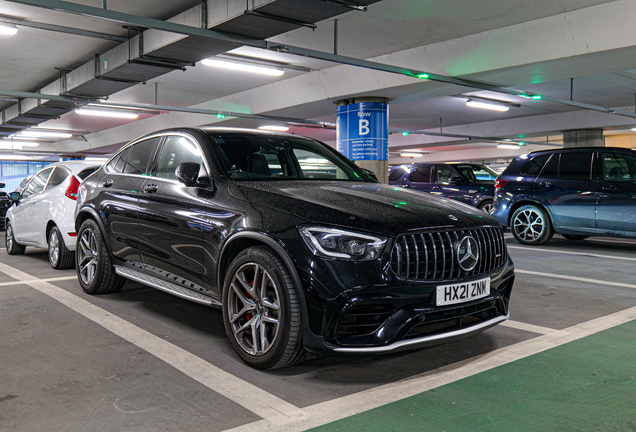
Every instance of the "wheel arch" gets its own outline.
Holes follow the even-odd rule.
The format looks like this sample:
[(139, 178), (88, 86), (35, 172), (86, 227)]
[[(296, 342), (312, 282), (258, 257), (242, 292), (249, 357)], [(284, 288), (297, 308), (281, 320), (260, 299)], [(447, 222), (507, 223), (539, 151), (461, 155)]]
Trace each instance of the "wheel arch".
[(231, 236), (226, 242), (222, 248), (217, 267), (217, 286), (221, 297), (223, 293), (223, 286), (227, 270), (234, 258), (243, 250), (249, 247), (256, 246), (268, 246), (282, 259), (290, 274), (297, 290), (303, 312), (301, 315), (303, 327), (307, 327), (307, 319), (305, 297), (301, 281), (293, 261), (288, 253), (282, 245), (275, 239), (263, 233), (251, 231), (242, 231)]
[[(46, 226), (45, 231), (45, 238), (48, 245), (49, 236), (51, 231), (54, 226), (57, 226), (53, 220), (49, 220)], [(63, 242), (63, 239), (59, 239), (62, 240)]]
[(539, 202), (535, 200), (529, 199), (523, 199), (512, 204), (509, 209), (508, 215), (507, 226), (510, 227), (511, 225), (511, 220), (516, 210), (521, 207), (525, 205), (534, 205), (540, 208), (548, 216), (550, 224), (554, 227), (554, 220), (553, 216), (548, 207)]
[(102, 221), (97, 211), (90, 207), (84, 207), (78, 211), (77, 215), (75, 219), (75, 229), (79, 236), (79, 229), (84, 222), (89, 219), (93, 219), (98, 225), (101, 231), (104, 238), (104, 243), (105, 243), (109, 253), (112, 257), (112, 251), (109, 243), (106, 238), (106, 231)]

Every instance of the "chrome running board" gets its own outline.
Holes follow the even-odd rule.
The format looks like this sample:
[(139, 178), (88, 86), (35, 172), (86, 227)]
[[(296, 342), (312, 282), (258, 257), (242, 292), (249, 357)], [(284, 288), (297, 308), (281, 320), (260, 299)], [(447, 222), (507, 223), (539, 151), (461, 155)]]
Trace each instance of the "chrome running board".
[(333, 351), (343, 353), (356, 353), (360, 354), (383, 353), (398, 351), (408, 349), (412, 349), (433, 344), (438, 341), (442, 341), (449, 339), (468, 336), (482, 331), (498, 324), (510, 318), (510, 313), (504, 316), (499, 316), (487, 321), (465, 328), (446, 333), (399, 341), (386, 346), (368, 347), (338, 347), (333, 349)]
[(220, 307), (221, 303), (210, 297), (192, 290), (146, 274), (129, 268), (121, 267), (115, 267), (115, 272), (121, 276), (176, 296), (188, 300), (202, 304), (215, 307)]

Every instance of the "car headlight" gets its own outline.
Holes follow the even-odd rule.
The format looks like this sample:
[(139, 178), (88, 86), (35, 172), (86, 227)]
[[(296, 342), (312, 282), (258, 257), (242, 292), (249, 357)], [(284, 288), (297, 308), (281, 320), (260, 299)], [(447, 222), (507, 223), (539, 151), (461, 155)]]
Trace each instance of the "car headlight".
[(301, 236), (309, 250), (315, 255), (326, 257), (358, 261), (365, 261), (374, 259), (378, 257), (382, 251), (387, 240), (385, 237), (368, 235), (339, 229), (311, 226), (299, 228)]

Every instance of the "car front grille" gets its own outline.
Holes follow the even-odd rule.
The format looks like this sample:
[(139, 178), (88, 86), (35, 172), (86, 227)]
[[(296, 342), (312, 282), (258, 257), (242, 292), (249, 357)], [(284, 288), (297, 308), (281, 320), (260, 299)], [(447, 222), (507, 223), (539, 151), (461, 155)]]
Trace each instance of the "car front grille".
[[(391, 264), (393, 272), (400, 277), (412, 280), (425, 281), (431, 281), (444, 280), (475, 276), (495, 270), (504, 264), (507, 259), (507, 252), (502, 230), (498, 228), (479, 228), (479, 229), (432, 232), (417, 234), (402, 235), (398, 237), (392, 251)], [(466, 271), (460, 268), (457, 257), (457, 245), (466, 235), (474, 238), (478, 246), (479, 256), (476, 266), (471, 271)]]

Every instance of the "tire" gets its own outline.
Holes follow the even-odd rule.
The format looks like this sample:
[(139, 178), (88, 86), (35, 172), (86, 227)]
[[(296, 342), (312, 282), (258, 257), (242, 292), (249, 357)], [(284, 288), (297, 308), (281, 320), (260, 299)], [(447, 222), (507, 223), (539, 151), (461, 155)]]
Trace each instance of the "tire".
[(18, 244), (15, 240), (13, 233), (13, 229), (10, 222), (6, 224), (5, 239), (5, 244), (8, 255), (20, 255), (25, 253), (26, 246)]
[[(297, 290), (287, 268), (278, 255), (268, 247), (257, 246), (246, 249), (239, 253), (229, 266), (223, 289), (223, 319), (226, 332), (235, 351), (246, 364), (257, 369), (277, 369), (291, 366), (304, 360), (307, 355), (302, 343), (301, 324), (301, 311)], [(255, 332), (258, 338), (252, 337)]]
[(49, 233), (48, 244), (48, 252), (49, 262), (54, 269), (67, 269), (73, 266), (75, 257), (73, 252), (69, 251), (58, 228), (54, 226)]
[(565, 234), (561, 234), (565, 239), (575, 241), (583, 240), (589, 237), (590, 236), (584, 235), (577, 235)]
[(494, 207), (493, 200), (486, 200), (479, 204), (478, 208), (488, 214), (492, 214), (494, 210)]
[(527, 245), (540, 245), (549, 241), (552, 237), (554, 233), (549, 217), (546, 211), (539, 207), (534, 205), (524, 205), (517, 209), (512, 216), (510, 226), (513, 236), (519, 243)]
[(119, 291), (126, 280), (115, 273), (111, 258), (102, 233), (97, 223), (91, 219), (87, 219), (81, 226), (78, 232), (76, 252), (76, 264), (78, 280), (83, 290), (89, 294), (104, 294), (113, 293)]

